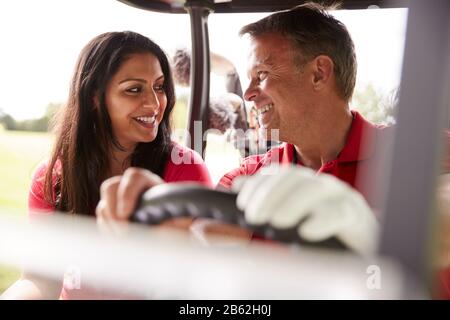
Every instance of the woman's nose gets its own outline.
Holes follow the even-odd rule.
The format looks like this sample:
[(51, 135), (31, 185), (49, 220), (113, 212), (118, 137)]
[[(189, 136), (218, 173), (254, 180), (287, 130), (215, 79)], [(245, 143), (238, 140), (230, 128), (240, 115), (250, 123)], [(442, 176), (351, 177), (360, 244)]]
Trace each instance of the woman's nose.
[(155, 91), (154, 93), (154, 90), (150, 90), (145, 96), (145, 98), (143, 102), (143, 107), (146, 108), (150, 108), (154, 110), (158, 109), (160, 105), (160, 103), (157, 95)]

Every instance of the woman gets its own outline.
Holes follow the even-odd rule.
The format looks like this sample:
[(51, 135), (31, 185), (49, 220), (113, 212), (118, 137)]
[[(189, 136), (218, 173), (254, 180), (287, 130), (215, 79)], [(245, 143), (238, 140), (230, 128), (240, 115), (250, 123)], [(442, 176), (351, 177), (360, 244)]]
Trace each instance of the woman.
[[(115, 32), (103, 34), (93, 39), (81, 52), (71, 84), (68, 103), (57, 123), (57, 135), (55, 148), (49, 165), (43, 165), (38, 169), (33, 181), (29, 204), (31, 210), (54, 209), (79, 214), (94, 215), (99, 196), (100, 183), (109, 177), (122, 174), (129, 166), (149, 169), (167, 182), (178, 181), (198, 181), (210, 185), (209, 175), (204, 164), (192, 150), (179, 146), (170, 140), (170, 115), (175, 103), (174, 87), (167, 57), (161, 49), (148, 38), (133, 32)], [(190, 159), (177, 166), (172, 160), (171, 154), (179, 155), (178, 153), (188, 154)]]
[[(95, 209), (99, 200), (99, 192), (101, 183), (108, 178), (123, 174), (126, 169), (132, 166), (148, 169), (166, 182), (183, 181), (194, 181), (211, 186), (210, 176), (200, 156), (190, 149), (178, 145), (170, 140), (170, 115), (175, 103), (174, 86), (168, 60), (162, 49), (148, 38), (133, 32), (112, 32), (100, 35), (91, 40), (81, 52), (72, 78), (68, 101), (56, 123), (56, 142), (50, 161), (41, 165), (34, 175), (29, 196), (29, 209), (32, 216), (56, 210), (76, 214), (95, 216)], [(61, 290), (61, 285), (51, 285), (48, 281), (31, 276), (24, 275), (4, 296), (14, 298), (29, 298), (52, 297)], [(62, 298), (73, 298), (78, 292), (69, 293), (63, 289)], [(81, 294), (83, 298), (100, 296)]]

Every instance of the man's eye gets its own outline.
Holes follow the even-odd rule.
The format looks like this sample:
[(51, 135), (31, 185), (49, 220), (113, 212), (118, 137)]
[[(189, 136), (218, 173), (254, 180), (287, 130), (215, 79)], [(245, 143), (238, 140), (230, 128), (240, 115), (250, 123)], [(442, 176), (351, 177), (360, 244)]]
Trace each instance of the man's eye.
[(265, 80), (268, 74), (266, 71), (258, 71), (257, 73), (257, 77), (259, 81), (261, 81)]
[(129, 93), (138, 93), (142, 91), (140, 87), (134, 87), (126, 89), (126, 92)]

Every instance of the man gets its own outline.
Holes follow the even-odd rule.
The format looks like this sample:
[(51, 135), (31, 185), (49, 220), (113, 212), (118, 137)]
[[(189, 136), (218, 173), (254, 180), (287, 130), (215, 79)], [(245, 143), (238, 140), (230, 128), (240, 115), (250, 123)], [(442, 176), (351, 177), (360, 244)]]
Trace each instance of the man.
[(287, 142), (283, 146), (261, 156), (250, 158), (239, 168), (225, 175), (218, 184), (229, 188), (235, 176), (253, 174), (268, 163), (274, 162), (298, 164), (322, 172), (329, 173), (354, 186), (357, 168), (367, 155), (359, 151), (363, 133), (367, 132), (371, 137), (378, 134), (379, 129), (365, 120), (356, 112), (350, 112), (349, 103), (355, 85), (357, 66), (353, 43), (345, 26), (331, 16), (321, 6), (310, 4), (287, 11), (276, 13), (255, 23), (242, 27), (241, 35), (250, 34), (251, 48), (248, 71), (250, 83), (244, 95), (245, 99), (253, 102), (257, 110), (261, 127), (270, 134), (270, 130), (278, 130), (280, 141)]

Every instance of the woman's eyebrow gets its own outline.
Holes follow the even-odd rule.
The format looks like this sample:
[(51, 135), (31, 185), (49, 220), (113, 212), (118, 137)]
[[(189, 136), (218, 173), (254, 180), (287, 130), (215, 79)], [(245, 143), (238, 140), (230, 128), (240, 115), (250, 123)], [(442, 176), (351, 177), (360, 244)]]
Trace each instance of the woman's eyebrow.
[[(136, 81), (144, 83), (147, 83), (147, 80), (140, 78), (127, 78), (125, 79), (120, 81), (119, 84), (121, 84), (125, 82), (132, 81)], [(155, 81), (159, 81), (160, 79), (164, 79), (164, 75), (162, 75), (158, 77)]]
[(139, 78), (127, 78), (119, 82), (119, 84), (130, 81), (136, 81), (146, 83), (147, 81), (143, 79)]

